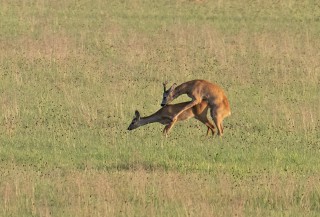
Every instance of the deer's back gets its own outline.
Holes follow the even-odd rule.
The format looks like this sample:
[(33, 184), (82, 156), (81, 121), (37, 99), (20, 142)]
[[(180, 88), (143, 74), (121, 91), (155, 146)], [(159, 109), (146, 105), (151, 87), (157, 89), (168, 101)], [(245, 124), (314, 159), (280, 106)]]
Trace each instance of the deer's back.
[(189, 82), (192, 86), (192, 91), (190, 94), (194, 94), (200, 96), (204, 100), (208, 101), (211, 106), (221, 107), (225, 108), (226, 111), (230, 111), (230, 108), (228, 100), (223, 89), (218, 85), (205, 80), (194, 80)]

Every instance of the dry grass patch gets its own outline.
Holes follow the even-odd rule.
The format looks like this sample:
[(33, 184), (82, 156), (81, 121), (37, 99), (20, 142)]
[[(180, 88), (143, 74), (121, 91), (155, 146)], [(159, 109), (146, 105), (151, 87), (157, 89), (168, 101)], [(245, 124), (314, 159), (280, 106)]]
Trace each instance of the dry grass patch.
[(202, 174), (192, 173), (184, 174), (173, 172), (137, 170), (129, 171), (106, 172), (88, 169), (83, 171), (63, 171), (59, 170), (47, 171), (34, 171), (30, 166), (18, 167), (12, 165), (10, 170), (5, 170), (2, 178), (0, 191), (3, 196), (0, 200), (1, 206), (1, 214), (5, 215), (9, 213), (14, 214), (29, 213), (33, 215), (48, 216), (67, 216), (71, 215), (84, 216), (92, 215), (99, 216), (200, 216), (245, 216), (249, 214), (259, 214), (263, 215), (270, 214), (270, 208), (276, 213), (284, 212), (289, 215), (296, 213), (317, 213), (320, 209), (320, 189), (317, 184), (320, 179), (319, 175), (311, 175), (305, 178), (300, 176), (288, 174), (254, 174), (243, 177), (232, 176), (224, 174)]

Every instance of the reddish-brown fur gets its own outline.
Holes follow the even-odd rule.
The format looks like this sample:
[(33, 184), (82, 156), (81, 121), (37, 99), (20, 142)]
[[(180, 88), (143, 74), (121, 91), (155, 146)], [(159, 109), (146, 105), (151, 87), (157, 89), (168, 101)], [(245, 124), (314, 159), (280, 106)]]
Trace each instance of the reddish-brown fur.
[(231, 111), (229, 102), (222, 88), (217, 85), (207, 81), (203, 80), (194, 80), (183, 83), (177, 87), (175, 83), (169, 90), (165, 90), (165, 83), (164, 88), (163, 100), (161, 104), (162, 106), (166, 105), (176, 98), (183, 94), (187, 94), (192, 100), (183, 107), (179, 113), (178, 112), (174, 118), (173, 116), (172, 122), (174, 123), (179, 115), (186, 110), (200, 103), (204, 100), (208, 102), (208, 105), (211, 109), (210, 113), (213, 120), (218, 129), (218, 135), (223, 135), (223, 127), (222, 122), (225, 117), (231, 115)]

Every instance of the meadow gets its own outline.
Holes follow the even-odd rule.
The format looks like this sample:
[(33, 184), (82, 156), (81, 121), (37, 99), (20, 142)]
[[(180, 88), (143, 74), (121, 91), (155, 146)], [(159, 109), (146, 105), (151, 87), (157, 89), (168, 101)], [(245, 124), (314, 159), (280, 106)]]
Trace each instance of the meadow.
[[(1, 0), (0, 19), (0, 216), (247, 216), (319, 216), (320, 210), (320, 22), (320, 3), (312, 0), (255, 1), (249, 0), (205, 1), (180, 0), (146, 1), (142, 0), (124, 1), (102, 0), (84, 1)], [(132, 131), (126, 131), (137, 108), (143, 116), (152, 114), (160, 108), (163, 81), (179, 84), (192, 79), (204, 79), (220, 85), (225, 91), (231, 105), (232, 115), (224, 120), (224, 138), (205, 136), (206, 127), (194, 119), (177, 124), (166, 139), (162, 134), (163, 125), (151, 124)], [(177, 98), (174, 103), (191, 100), (186, 96)]]

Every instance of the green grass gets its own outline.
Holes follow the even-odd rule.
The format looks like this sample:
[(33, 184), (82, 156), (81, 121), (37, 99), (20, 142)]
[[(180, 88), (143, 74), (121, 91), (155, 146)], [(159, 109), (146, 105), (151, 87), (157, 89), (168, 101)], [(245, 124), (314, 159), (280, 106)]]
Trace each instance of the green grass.
[[(320, 88), (320, 51), (320, 5), (315, 1), (150, 1), (81, 1), (74, 2), (3, 1), (0, 10), (0, 196), (0, 216), (318, 216), (320, 209), (320, 159)], [(130, 132), (126, 130), (137, 108), (143, 115), (150, 115), (160, 108), (163, 81), (181, 83), (196, 78), (209, 80), (224, 87), (231, 104), (232, 115), (224, 121), (225, 133), (223, 138), (205, 137), (206, 127), (195, 120), (181, 122), (173, 128), (168, 138), (162, 136), (163, 125), (151, 124)], [(191, 100), (185, 96), (174, 102)]]

